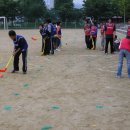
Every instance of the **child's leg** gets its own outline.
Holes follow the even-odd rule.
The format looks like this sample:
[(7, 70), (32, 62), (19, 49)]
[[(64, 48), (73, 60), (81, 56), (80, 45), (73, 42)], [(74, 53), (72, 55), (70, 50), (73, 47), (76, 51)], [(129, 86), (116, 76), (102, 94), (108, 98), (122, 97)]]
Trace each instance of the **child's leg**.
[(125, 56), (126, 54), (127, 64), (128, 76), (130, 79), (130, 51), (129, 53), (126, 49), (126, 52)]
[(54, 37), (52, 37), (51, 40), (51, 54), (54, 54)]
[(101, 36), (101, 46), (103, 50), (103, 36)]
[(23, 72), (27, 72), (27, 51), (23, 51), (25, 52), (22, 52), (22, 56), (23, 64)]
[(41, 50), (43, 53), (44, 49), (44, 40), (42, 36), (42, 50)]
[(94, 47), (94, 51), (96, 48), (96, 37), (93, 37)]
[(108, 50), (109, 38), (106, 38), (106, 44), (105, 49), (105, 53), (108, 53)]
[(116, 51), (116, 47), (117, 49), (116, 44), (117, 43), (114, 43), (113, 46), (113, 50)]
[(111, 55), (114, 51), (113, 42), (113, 38), (111, 38), (110, 41), (111, 51)]
[(90, 38), (88, 44), (88, 48), (91, 49), (93, 48), (93, 42), (92, 38)]
[(14, 71), (19, 71), (19, 56), (21, 55), (21, 51), (19, 51), (14, 57)]
[(85, 38), (86, 48), (87, 46), (87, 36), (85, 34)]
[(122, 73), (123, 62), (124, 54), (125, 56), (124, 50), (120, 50), (119, 57), (118, 68), (117, 72), (117, 76), (121, 77)]
[(89, 36), (85, 36), (86, 47), (89, 48), (89, 41), (90, 37)]
[(51, 39), (49, 37), (46, 41), (46, 45), (45, 50), (46, 54), (49, 55), (51, 50), (51, 46), (52, 48), (51, 43)]
[(91, 49), (91, 43), (90, 36), (87, 36), (87, 43), (86, 44), (88, 49)]

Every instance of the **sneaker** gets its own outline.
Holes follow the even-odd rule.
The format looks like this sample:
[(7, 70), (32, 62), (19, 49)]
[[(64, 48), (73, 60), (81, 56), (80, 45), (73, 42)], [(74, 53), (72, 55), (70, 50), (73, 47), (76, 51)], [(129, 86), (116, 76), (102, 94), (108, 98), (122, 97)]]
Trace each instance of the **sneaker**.
[(57, 51), (61, 51), (58, 47)]
[(11, 73), (15, 73), (17, 71), (13, 70), (12, 69)]
[(27, 74), (27, 72), (23, 72), (23, 74)]
[(54, 55), (54, 51), (51, 51), (51, 54)]
[(20, 70), (12, 70), (13, 71), (10, 73), (15, 73), (19, 71)]
[(122, 77), (117, 75), (116, 78), (119, 79)]

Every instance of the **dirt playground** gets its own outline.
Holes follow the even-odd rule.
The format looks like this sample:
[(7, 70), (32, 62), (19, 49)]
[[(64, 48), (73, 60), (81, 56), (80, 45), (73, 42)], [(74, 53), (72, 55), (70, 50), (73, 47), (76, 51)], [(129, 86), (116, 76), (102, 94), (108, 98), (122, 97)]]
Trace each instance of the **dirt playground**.
[[(5, 73), (3, 78), (0, 78), (0, 130), (130, 130), (130, 81), (127, 77), (126, 63), (124, 64), (123, 75), (122, 79), (116, 79), (115, 75), (117, 67), (118, 58), (118, 54), (112, 55), (104, 55), (104, 53), (100, 51), (100, 35), (97, 42), (98, 46), (96, 51), (90, 50), (85, 49), (84, 34), (83, 30), (71, 30), (63, 30), (63, 37), (62, 42), (63, 46), (61, 52), (56, 52), (54, 56), (50, 56), (42, 57), (40, 52), (41, 48), (41, 38), (38, 30), (15, 30), (19, 34), (24, 35), (27, 40), (29, 45), (28, 64), (28, 74), (23, 76), (21, 69), (19, 73), (15, 74), (11, 74), (12, 66), (9, 68), (7, 73)], [(0, 30), (0, 66), (1, 68), (5, 66), (8, 60), (11, 55), (13, 49), (13, 45), (12, 41), (8, 38), (8, 31)], [(30, 38), (33, 36), (37, 36), (39, 40), (34, 41)], [(22, 64), (21, 63), (21, 58), (20, 61), (20, 69)], [(124, 35), (119, 34), (120, 38)]]

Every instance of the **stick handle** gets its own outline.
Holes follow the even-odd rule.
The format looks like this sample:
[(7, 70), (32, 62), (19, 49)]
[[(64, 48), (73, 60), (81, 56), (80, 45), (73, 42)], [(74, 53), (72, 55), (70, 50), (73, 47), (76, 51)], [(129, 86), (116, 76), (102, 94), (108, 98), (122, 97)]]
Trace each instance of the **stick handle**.
[(11, 56), (6, 66), (7, 69), (10, 64), (13, 58), (13, 56)]

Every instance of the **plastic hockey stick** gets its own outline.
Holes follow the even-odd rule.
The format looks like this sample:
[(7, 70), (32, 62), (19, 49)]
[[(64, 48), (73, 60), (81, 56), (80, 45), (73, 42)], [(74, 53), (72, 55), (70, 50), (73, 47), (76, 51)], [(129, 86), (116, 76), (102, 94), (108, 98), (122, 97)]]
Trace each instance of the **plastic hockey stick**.
[(43, 40), (43, 51), (41, 56), (45, 55), (44, 54), (45, 49), (46, 45), (45, 42), (46, 38), (44, 39)]
[(6, 65), (5, 68), (1, 69), (0, 68), (0, 72), (4, 72), (2, 73), (6, 72), (13, 58), (13, 55), (12, 55)]

